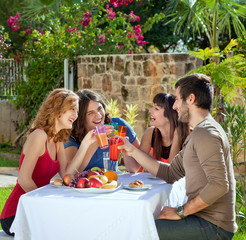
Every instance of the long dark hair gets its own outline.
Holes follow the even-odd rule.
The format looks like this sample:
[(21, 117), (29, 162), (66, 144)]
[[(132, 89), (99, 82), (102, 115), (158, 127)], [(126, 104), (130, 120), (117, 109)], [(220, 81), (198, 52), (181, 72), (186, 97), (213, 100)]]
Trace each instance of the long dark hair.
[[(164, 93), (159, 93), (154, 97), (153, 102), (153, 103), (162, 108), (164, 108), (164, 117), (168, 118), (168, 119), (170, 123), (170, 137), (172, 140), (174, 136), (174, 132), (177, 127), (178, 131), (178, 135), (180, 140), (180, 143), (181, 147), (186, 138), (189, 133), (189, 127), (187, 123), (182, 123), (178, 121), (178, 115), (176, 111), (172, 108), (175, 101), (175, 99), (173, 95)], [(160, 160), (163, 153), (162, 142), (162, 136), (160, 130), (157, 128), (154, 129), (155, 132), (154, 137), (153, 148), (153, 152), (157, 160)]]
[(102, 104), (103, 107), (105, 111), (105, 124), (111, 122), (111, 118), (107, 112), (106, 114), (106, 105), (102, 97), (97, 93), (91, 90), (87, 89), (82, 89), (84, 90), (79, 90), (75, 93), (79, 96), (79, 112), (77, 120), (74, 122), (72, 131), (71, 136), (72, 137), (77, 141), (75, 142), (81, 142), (87, 133), (85, 125), (86, 114), (88, 109), (89, 102), (92, 100)]

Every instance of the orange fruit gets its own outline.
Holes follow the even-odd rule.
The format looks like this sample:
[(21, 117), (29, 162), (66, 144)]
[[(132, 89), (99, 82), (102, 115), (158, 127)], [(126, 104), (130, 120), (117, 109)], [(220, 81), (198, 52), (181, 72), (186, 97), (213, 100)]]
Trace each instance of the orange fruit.
[(112, 170), (110, 170), (104, 173), (104, 174), (108, 179), (109, 180), (113, 180), (117, 181), (118, 178), (117, 173)]

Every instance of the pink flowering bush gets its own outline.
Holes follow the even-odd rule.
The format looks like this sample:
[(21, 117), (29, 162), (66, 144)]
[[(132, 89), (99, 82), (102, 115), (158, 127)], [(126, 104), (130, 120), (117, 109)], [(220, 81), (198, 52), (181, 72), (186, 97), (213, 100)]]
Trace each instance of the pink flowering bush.
[(118, 54), (132, 54), (147, 43), (144, 39), (140, 25), (135, 25), (141, 19), (132, 12), (128, 15), (116, 10), (118, 6), (130, 4), (133, 0), (99, 0), (89, 1), (69, 7), (62, 6), (55, 12), (52, 11), (41, 16), (37, 16), (30, 21), (19, 14), (12, 16), (8, 19), (8, 26), (19, 35), (23, 36), (27, 39), (24, 43), (21, 54), (15, 56), (16, 61), (22, 60), (24, 56), (28, 61), (28, 65), (25, 70), (28, 80), (15, 88), (18, 90), (18, 96), (15, 102), (18, 107), (26, 109), (26, 115), (25, 124), (28, 124), (36, 112), (35, 111), (44, 98), (48, 91), (54, 88), (54, 86), (59, 87), (63, 85), (63, 62), (66, 57), (71, 61), (75, 61), (78, 55)]

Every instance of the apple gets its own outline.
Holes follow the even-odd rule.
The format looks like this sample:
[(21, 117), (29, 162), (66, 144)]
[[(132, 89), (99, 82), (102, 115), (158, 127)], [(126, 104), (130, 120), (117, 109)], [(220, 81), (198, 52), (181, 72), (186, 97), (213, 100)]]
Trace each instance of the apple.
[(88, 179), (83, 177), (83, 178), (80, 179), (77, 184), (77, 188), (87, 188), (88, 186), (89, 180)]
[(66, 186), (68, 186), (70, 183), (72, 179), (72, 175), (70, 174), (68, 174), (64, 176), (63, 179), (63, 184)]
[(88, 185), (89, 188), (102, 188), (103, 187), (103, 183), (102, 182), (99, 178), (95, 177), (94, 177), (90, 179)]
[(87, 174), (89, 175), (87, 176), (98, 175), (100, 174), (96, 171), (91, 171)]

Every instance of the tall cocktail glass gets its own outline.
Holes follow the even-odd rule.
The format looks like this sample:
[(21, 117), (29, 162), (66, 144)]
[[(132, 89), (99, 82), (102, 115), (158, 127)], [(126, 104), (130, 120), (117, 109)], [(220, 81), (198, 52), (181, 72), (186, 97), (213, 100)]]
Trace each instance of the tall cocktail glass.
[(100, 125), (96, 127), (95, 130), (95, 135), (97, 139), (99, 145), (101, 149), (105, 149), (108, 148), (109, 144), (108, 143), (108, 139), (106, 133), (106, 129), (105, 125)]
[(125, 137), (127, 129), (127, 127), (125, 126), (118, 126), (118, 136)]
[(119, 155), (120, 155), (120, 149), (119, 151), (118, 146), (119, 146), (123, 144), (123, 138), (116, 136), (115, 137), (111, 137), (109, 140), (109, 152), (111, 165), (113, 169), (111, 170), (117, 171)]

